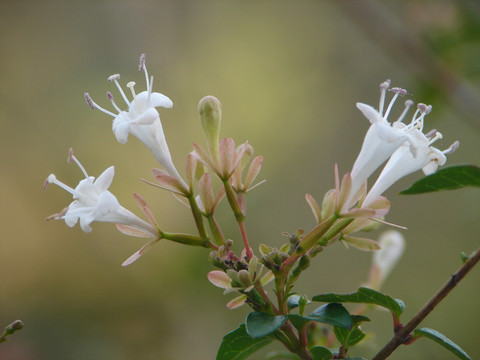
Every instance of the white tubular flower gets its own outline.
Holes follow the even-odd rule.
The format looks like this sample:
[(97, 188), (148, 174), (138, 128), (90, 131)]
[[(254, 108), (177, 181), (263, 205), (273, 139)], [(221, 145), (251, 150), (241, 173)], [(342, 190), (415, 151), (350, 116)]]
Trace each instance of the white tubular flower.
[(390, 230), (381, 234), (379, 241), (381, 249), (373, 253), (373, 261), (369, 281), (369, 286), (378, 290), (381, 286), (391, 271), (395, 266), (404, 252), (405, 244), (404, 236), (396, 230)]
[(136, 94), (134, 89), (135, 83), (130, 81), (127, 85), (131, 92), (133, 100), (129, 100), (118, 82), (120, 75), (118, 74), (111, 75), (108, 80), (114, 82), (118, 89), (123, 99), (128, 107), (125, 111), (120, 109), (115, 102), (112, 94), (107, 91), (107, 96), (118, 113), (118, 115), (101, 107), (92, 100), (88, 93), (84, 94), (87, 104), (93, 109), (98, 109), (114, 118), (112, 128), (115, 135), (119, 143), (123, 144), (127, 142), (129, 133), (136, 137), (148, 147), (156, 159), (166, 170), (171, 175), (175, 177), (187, 188), (183, 180), (174, 166), (164, 134), (157, 107), (172, 108), (173, 102), (166, 96), (157, 92), (152, 92), (153, 86), (153, 76), (149, 78), (145, 63), (145, 54), (142, 54), (140, 58), (139, 70), (144, 72), (146, 81), (147, 90)]
[(139, 230), (152, 238), (159, 238), (159, 232), (155, 227), (141, 219), (131, 212), (121, 206), (116, 198), (108, 189), (112, 182), (114, 174), (114, 166), (107, 168), (96, 180), (94, 176), (89, 176), (81, 164), (71, 153), (69, 158), (77, 163), (85, 176), (85, 179), (81, 180), (75, 189), (59, 181), (54, 174), (49, 175), (45, 184), (52, 183), (62, 188), (73, 195), (74, 200), (68, 207), (58, 214), (49, 217), (57, 220), (62, 218), (68, 226), (73, 227), (79, 220), (81, 229), (85, 232), (90, 232), (92, 229), (90, 225), (93, 221), (106, 222), (127, 225)]
[(381, 94), (379, 107), (378, 111), (369, 105), (361, 103), (357, 103), (357, 107), (371, 123), (371, 125), (366, 135), (360, 152), (351, 171), (352, 185), (351, 193), (347, 203), (351, 202), (358, 191), (373, 172), (388, 159), (399, 146), (406, 142), (410, 145), (410, 151), (415, 154), (416, 152), (416, 144), (410, 133), (417, 123), (421, 123), (428, 111), (417, 111), (413, 117), (410, 125), (406, 126), (402, 121), (409, 109), (414, 103), (410, 100), (405, 101), (405, 109), (397, 120), (392, 124), (388, 121), (388, 117), (393, 106), (398, 96), (407, 94), (406, 90), (399, 88), (393, 88), (389, 90), (395, 93), (385, 112), (383, 112), (386, 92), (390, 85), (390, 79), (380, 85)]
[(459, 145), (458, 141), (452, 144), (447, 150), (441, 151), (430, 145), (438, 139), (442, 138), (441, 134), (435, 130), (425, 135), (420, 130), (416, 129), (412, 133), (415, 139), (417, 151), (416, 157), (413, 155), (408, 145), (403, 145), (397, 150), (393, 154), (363, 202), (362, 207), (366, 207), (376, 200), (380, 195), (397, 181), (403, 177), (421, 169), (427, 175), (435, 172), (438, 167), (444, 165), (446, 161), (446, 154), (451, 153), (457, 149)]

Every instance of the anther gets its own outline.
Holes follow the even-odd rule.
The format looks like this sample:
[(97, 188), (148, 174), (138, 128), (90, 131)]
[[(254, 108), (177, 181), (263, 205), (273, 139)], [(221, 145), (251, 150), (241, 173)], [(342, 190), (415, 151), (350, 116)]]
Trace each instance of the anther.
[(380, 84), (380, 89), (381, 91), (384, 90), (388, 89), (390, 87), (391, 81), (392, 80), (388, 79), (387, 80)]
[(449, 148), (443, 151), (443, 152), (445, 155), (450, 154), (454, 152), (458, 149), (459, 145), (459, 141), (455, 141)]
[(145, 66), (145, 60), (146, 54), (144, 53), (142, 53), (139, 60), (139, 71), (143, 71)]
[(390, 91), (396, 93), (400, 95), (405, 95), (409, 93), (404, 89), (397, 87), (393, 87), (395, 88), (391, 88)]
[(402, 113), (399, 117), (397, 121), (398, 122), (402, 122), (407, 113), (410, 108), (414, 103), (411, 99), (405, 101), (405, 107)]
[(433, 137), (434, 137), (437, 132), (437, 130), (436, 129), (432, 129), (432, 130), (425, 134), (425, 137), (428, 139), (432, 138)]
[(67, 159), (67, 162), (70, 163), (73, 161), (74, 161), (73, 149), (71, 147), (69, 150), (69, 155)]
[(432, 107), (431, 105), (427, 105), (422, 103), (419, 103), (417, 106), (418, 110), (423, 114), (425, 115), (430, 113), (432, 109)]
[(92, 109), (95, 109), (95, 106), (93, 101), (88, 92), (85, 92), (84, 95), (87, 105)]
[(430, 145), (434, 143), (435, 141), (443, 138), (443, 135), (439, 132), (437, 131), (431, 139), (429, 139), (428, 144)]
[(108, 81), (112, 82), (113, 81), (120, 79), (120, 74), (114, 74), (108, 77)]
[(129, 88), (130, 88), (133, 98), (135, 99), (136, 95), (134, 89), (134, 87), (136, 83), (134, 81), (130, 81), (126, 86)]

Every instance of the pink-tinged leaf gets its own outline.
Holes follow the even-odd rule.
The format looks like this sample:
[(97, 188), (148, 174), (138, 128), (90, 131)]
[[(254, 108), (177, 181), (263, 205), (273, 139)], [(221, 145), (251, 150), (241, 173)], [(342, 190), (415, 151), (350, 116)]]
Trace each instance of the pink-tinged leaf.
[(208, 273), (208, 278), (211, 283), (216, 286), (220, 288), (227, 289), (231, 289), (232, 287), (232, 281), (231, 279), (225, 272), (216, 270)]
[(205, 173), (199, 181), (198, 184), (198, 191), (205, 210), (207, 214), (212, 214), (213, 212), (214, 197), (213, 192), (211, 178), (209, 174)]
[(179, 191), (175, 188), (173, 187), (169, 187), (153, 183), (144, 179), (140, 178), (139, 180), (149, 185), (165, 190), (170, 192), (173, 194), (182, 195), (180, 196), (185, 196), (185, 194), (184, 193)]
[(262, 276), (260, 280), (260, 284), (263, 286), (269, 283), (275, 279), (275, 276), (271, 270), (269, 270)]
[(122, 233), (129, 236), (144, 238), (151, 237), (151, 234), (145, 232), (133, 227), (127, 225), (119, 224), (115, 224), (118, 230)]
[(184, 187), (177, 178), (173, 177), (166, 172), (160, 169), (153, 169), (152, 172), (161, 187), (170, 191), (175, 192), (180, 194), (184, 194), (185, 190)]
[(222, 187), (220, 187), (215, 197), (213, 205), (213, 210), (212, 208), (213, 212), (217, 206), (224, 197), (225, 195), (225, 189), (222, 185)]
[(159, 228), (158, 224), (152, 211), (148, 204), (139, 194), (135, 193), (133, 195), (135, 200), (140, 208), (147, 218), (148, 220), (154, 227)]
[(204, 165), (212, 169), (216, 174), (220, 176), (221, 175), (219, 170), (205, 150), (197, 144), (193, 142), (193, 147), (198, 158)]
[(234, 169), (235, 155), (236, 155), (235, 146), (234, 140), (230, 138), (223, 138), (220, 142), (219, 148), (220, 162), (222, 178), (224, 179), (230, 176)]
[(264, 160), (263, 156), (257, 156), (251, 161), (247, 174), (245, 178), (245, 182), (244, 187), (246, 191), (252, 184), (255, 180), (261, 170), (262, 165)]
[(350, 218), (370, 218), (376, 216), (377, 216), (377, 211), (370, 209), (357, 208), (353, 208), (344, 214), (341, 214), (341, 217)]
[(349, 236), (345, 236), (342, 238), (342, 242), (345, 242), (354, 247), (360, 250), (367, 251), (373, 251), (378, 250), (381, 248), (377, 241), (375, 241), (371, 239), (356, 237)]
[(46, 220), (46, 221), (62, 219), (65, 215), (67, 212), (69, 208), (67, 207), (66, 207), (59, 212), (60, 213), (53, 214), (47, 217)]
[(191, 189), (193, 186), (198, 159), (197, 158), (193, 153), (189, 153), (187, 156), (186, 161), (186, 177), (188, 185), (189, 185)]
[(230, 169), (230, 175), (237, 167), (241, 167), (241, 161), (248, 147), (248, 141), (240, 146), (239, 147), (239, 151), (235, 150), (234, 155), (234, 161)]
[(332, 189), (328, 191), (327, 192), (324, 196), (322, 204), (321, 217), (322, 219), (326, 219), (332, 215), (335, 212), (336, 200), (338, 192), (334, 189)]
[(345, 174), (342, 180), (339, 194), (338, 199), (338, 205), (337, 209), (342, 212), (346, 209), (344, 209), (345, 205), (349, 206), (346, 203), (348, 198), (349, 198), (352, 186), (352, 182), (351, 178), (350, 173), (346, 173), (348, 174)]
[(378, 198), (369, 205), (368, 206), (369, 209), (378, 210), (386, 210), (388, 213), (388, 211), (390, 208), (390, 201), (386, 198), (382, 196), (379, 196)]
[(306, 194), (305, 196), (306, 200), (312, 211), (317, 223), (320, 223), (322, 218), (321, 215), (321, 210), (318, 204), (314, 198), (310, 194)]
[(231, 310), (238, 308), (245, 304), (247, 298), (248, 297), (244, 294), (233, 299), (226, 304), (227, 308)]
[(135, 253), (122, 263), (122, 266), (127, 266), (131, 264), (137, 260), (144, 254), (154, 246), (159, 240), (157, 239), (158, 240), (153, 240), (143, 246), (140, 250)]

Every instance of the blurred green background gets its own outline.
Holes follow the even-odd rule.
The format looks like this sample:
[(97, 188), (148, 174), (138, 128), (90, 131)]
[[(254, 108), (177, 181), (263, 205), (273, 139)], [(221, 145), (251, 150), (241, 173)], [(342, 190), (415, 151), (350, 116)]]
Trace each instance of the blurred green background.
[[(283, 233), (315, 225), (303, 195), (308, 191), (318, 199), (333, 186), (333, 166), (338, 163), (341, 174), (350, 170), (369, 124), (354, 106), (357, 101), (378, 105), (378, 84), (391, 77), (393, 86), (406, 87), (414, 101), (433, 104), (434, 111), (426, 119), (426, 129), (437, 128), (445, 135), (437, 144), (442, 150), (458, 139), (462, 145), (448, 160), (448, 164), (480, 163), (480, 9), (477, 1), (7, 1), (0, 2), (0, 147), (1, 151), (0, 328), (18, 318), (24, 320), (25, 328), (0, 347), (0, 360), (214, 359), (223, 335), (243, 321), (248, 309), (229, 311), (224, 306), (232, 296), (225, 296), (208, 282), (205, 274), (212, 269), (207, 260), (208, 251), (162, 242), (131, 267), (123, 268), (119, 265), (143, 245), (143, 240), (120, 235), (111, 224), (95, 223), (91, 234), (67, 227), (63, 222), (45, 222), (45, 217), (65, 207), (72, 198), (54, 185), (42, 192), (43, 181), (52, 171), (65, 183), (75, 186), (82, 176), (78, 169), (64, 161), (71, 146), (91, 175), (97, 176), (111, 164), (117, 171), (111, 190), (123, 205), (140, 215), (131, 194), (137, 191), (151, 204), (162, 227), (168, 231), (194, 231), (188, 210), (166, 193), (140, 182), (139, 178), (151, 179), (150, 169), (157, 166), (149, 151), (132, 136), (126, 145), (118, 145), (111, 131), (111, 118), (86, 106), (82, 94), (88, 90), (95, 101), (110, 108), (104, 92), (111, 91), (120, 98), (106, 76), (120, 72), (122, 84), (134, 79), (143, 88), (144, 76), (136, 70), (139, 54), (146, 52), (148, 71), (155, 76), (155, 89), (171, 97), (175, 108), (161, 111), (165, 132), (177, 167), (181, 170), (193, 142), (204, 142), (195, 111), (199, 98), (213, 94), (222, 101), (224, 117), (222, 134), (241, 142), (248, 140), (265, 159), (261, 177), (269, 181), (249, 196), (247, 226), (254, 249), (262, 242), (280, 246)], [(396, 194), (420, 177), (420, 172), (401, 181), (386, 193), (393, 205), (387, 220), (406, 226), (407, 251), (383, 290), (406, 302), (406, 322), (460, 265), (459, 252), (471, 253), (479, 244), (480, 195), (478, 189), (401, 197)], [(422, 324), (444, 333), (462, 346), (475, 359), (480, 358), (478, 325), (480, 318), (480, 268), (476, 268)], [(335, 244), (317, 258), (296, 289), (311, 296), (326, 291), (354, 291), (366, 278), (371, 255)], [(373, 323), (364, 327), (376, 333), (354, 354), (369, 357), (391, 337), (391, 318), (387, 313), (372, 312)], [(391, 359), (451, 359), (455, 358), (429, 340), (420, 340), (412, 346), (400, 348)], [(229, 212), (219, 217), (229, 238), (240, 238)], [(258, 360), (279, 347), (272, 345), (262, 354), (251, 357)]]

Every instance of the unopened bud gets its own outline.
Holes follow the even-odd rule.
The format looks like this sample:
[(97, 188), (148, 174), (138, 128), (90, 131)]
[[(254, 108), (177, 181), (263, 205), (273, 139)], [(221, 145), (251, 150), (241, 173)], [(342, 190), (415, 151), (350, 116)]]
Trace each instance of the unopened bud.
[(218, 161), (219, 155), (219, 141), (222, 112), (221, 105), (220, 101), (216, 98), (212, 96), (206, 96), (200, 100), (198, 107), (198, 114), (201, 124), (206, 136), (209, 150), (212, 155), (216, 161)]

